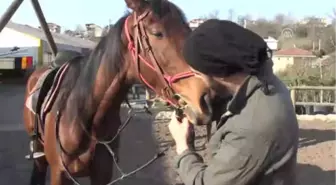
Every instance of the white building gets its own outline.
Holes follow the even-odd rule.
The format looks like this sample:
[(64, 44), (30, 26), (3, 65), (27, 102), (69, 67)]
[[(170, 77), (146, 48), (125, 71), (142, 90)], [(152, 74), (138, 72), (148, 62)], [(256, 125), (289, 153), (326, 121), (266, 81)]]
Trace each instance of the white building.
[[(23, 65), (24, 67), (29, 68), (36, 66), (38, 64), (50, 63), (53, 57), (48, 45), (47, 40), (42, 30), (40, 29), (25, 25), (9, 22), (0, 34), (0, 69), (11, 70), (18, 70), (23, 69)], [(91, 41), (73, 37), (67, 35), (56, 33), (52, 33), (54, 40), (59, 51), (66, 50), (71, 50), (81, 52), (85, 52), (94, 47), (96, 43)], [(29, 65), (33, 66), (28, 66), (22, 63), (13, 57), (24, 57), (23, 61), (29, 59)], [(28, 59), (24, 58), (27, 57)]]
[(206, 19), (194, 19), (190, 21), (189, 22), (189, 27), (193, 30), (198, 27), (198, 26), (206, 21)]
[(279, 50), (278, 49), (278, 40), (275, 39), (275, 38), (268, 36), (270, 37), (264, 38), (264, 40), (267, 44), (269, 48), (273, 51)]
[(87, 24), (85, 24), (86, 28), (86, 34), (89, 35), (96, 37), (101, 37), (103, 33), (103, 28), (98, 25), (91, 23)]

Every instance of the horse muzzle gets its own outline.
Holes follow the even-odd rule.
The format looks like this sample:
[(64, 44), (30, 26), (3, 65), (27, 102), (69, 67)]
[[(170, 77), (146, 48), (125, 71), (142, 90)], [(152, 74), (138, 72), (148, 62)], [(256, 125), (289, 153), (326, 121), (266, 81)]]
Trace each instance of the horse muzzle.
[(183, 97), (179, 95), (179, 104), (182, 105), (180, 108), (175, 109), (176, 113), (176, 116), (179, 118), (186, 117), (192, 124), (197, 125), (206, 125), (211, 123), (212, 121), (212, 115), (213, 111), (212, 109), (210, 97), (208, 94), (204, 94), (200, 99), (200, 108), (195, 108), (191, 103), (187, 103), (187, 102)]

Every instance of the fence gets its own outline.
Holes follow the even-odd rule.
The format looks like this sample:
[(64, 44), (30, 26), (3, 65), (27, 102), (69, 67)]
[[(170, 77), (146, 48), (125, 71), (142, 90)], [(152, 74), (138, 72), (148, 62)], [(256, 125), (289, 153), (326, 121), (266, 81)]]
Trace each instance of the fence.
[(297, 86), (295, 87), (289, 87), (290, 92), (292, 101), (294, 105), (311, 106), (336, 106), (335, 99), (335, 93), (336, 87), (330, 86)]
[(142, 84), (134, 84), (131, 88), (129, 92), (128, 93), (128, 100), (133, 103), (140, 104), (148, 103), (148, 101), (152, 99), (154, 93), (146, 88), (146, 86)]
[[(331, 107), (336, 106), (335, 99), (336, 87), (330, 86), (297, 86), (293, 87), (288, 87), (290, 91), (292, 101), (294, 105), (309, 106), (327, 106)], [(145, 86), (141, 84), (137, 84), (133, 86), (138, 89), (137, 91), (132, 93), (141, 93), (141, 91), (144, 95), (146, 92), (146, 100), (150, 100), (150, 94), (146, 89), (145, 91)], [(145, 101), (143, 100), (137, 100), (140, 101)]]

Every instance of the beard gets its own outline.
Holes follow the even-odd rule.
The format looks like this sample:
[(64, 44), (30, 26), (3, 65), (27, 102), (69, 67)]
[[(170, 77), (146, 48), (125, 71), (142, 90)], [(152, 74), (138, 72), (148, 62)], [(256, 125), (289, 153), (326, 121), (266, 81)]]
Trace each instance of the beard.
[(210, 99), (212, 110), (213, 108), (213, 115), (212, 120), (218, 121), (220, 118), (222, 114), (224, 114), (227, 110), (227, 106), (228, 102), (232, 99), (232, 95), (229, 91), (225, 86), (214, 79), (209, 78), (208, 77), (207, 82), (211, 90), (211, 101)]
[(216, 80), (211, 78), (209, 78), (208, 81), (208, 83), (212, 92), (212, 95), (213, 93), (214, 97), (218, 97), (222, 99), (228, 99), (226, 98), (233, 96), (230, 93), (230, 92), (227, 87)]

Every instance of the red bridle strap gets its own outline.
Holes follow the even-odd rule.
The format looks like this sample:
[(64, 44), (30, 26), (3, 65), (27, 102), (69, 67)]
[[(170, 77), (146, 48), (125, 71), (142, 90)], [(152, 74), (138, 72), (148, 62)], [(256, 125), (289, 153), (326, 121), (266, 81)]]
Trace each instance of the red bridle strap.
[[(135, 46), (134, 42), (131, 38), (131, 35), (128, 28), (128, 22), (130, 18), (130, 16), (126, 18), (125, 25), (125, 32), (128, 42), (128, 49), (131, 53), (133, 58), (133, 60), (136, 64), (137, 60), (137, 57), (139, 57), (140, 61), (154, 71), (157, 71), (153, 65), (142, 56), (141, 57), (140, 53), (135, 53), (137, 52)], [(170, 88), (172, 88), (172, 84), (182, 79), (190, 77), (196, 75), (191, 71), (187, 71), (189, 72), (184, 72), (173, 75), (168, 75), (164, 74), (163, 76)], [(158, 94), (159, 94), (155, 89), (154, 87), (150, 85), (150, 84), (143, 76), (139, 70), (139, 75), (144, 84)], [(166, 101), (173, 105), (175, 104), (170, 100), (165, 97), (163, 98), (166, 98)], [(151, 62), (155, 62), (157, 61), (153, 61)]]

